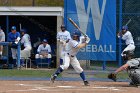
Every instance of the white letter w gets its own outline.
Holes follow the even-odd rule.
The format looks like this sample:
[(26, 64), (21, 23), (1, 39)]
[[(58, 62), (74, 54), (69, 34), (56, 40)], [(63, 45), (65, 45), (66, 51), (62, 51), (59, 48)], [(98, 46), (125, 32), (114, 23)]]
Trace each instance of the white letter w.
[[(100, 9), (98, 0), (85, 0), (88, 2), (87, 11), (87, 13), (85, 7), (84, 0), (75, 0), (76, 7), (77, 11), (77, 14), (79, 22), (80, 29), (85, 33), (86, 33), (87, 27), (88, 24), (90, 22), (92, 21), (93, 23), (95, 33), (95, 37), (97, 41), (98, 40), (100, 39), (100, 35), (102, 26), (102, 22), (105, 9), (106, 1), (107, 0), (101, 0), (103, 1), (101, 9), (101, 13), (100, 14)], [(90, 10), (91, 10), (92, 19), (94, 20), (91, 20), (90, 20), (89, 19)], [(89, 20), (90, 21), (89, 22), (87, 21)]]

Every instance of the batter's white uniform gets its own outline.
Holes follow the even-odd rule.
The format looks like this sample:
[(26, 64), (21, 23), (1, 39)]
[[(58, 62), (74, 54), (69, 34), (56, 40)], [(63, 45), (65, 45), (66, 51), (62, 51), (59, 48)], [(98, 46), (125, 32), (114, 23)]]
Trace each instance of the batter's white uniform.
[(21, 58), (28, 55), (30, 56), (31, 48), (32, 50), (31, 42), (29, 34), (24, 34), (21, 39), (21, 44), (25, 45), (24, 46), (24, 48), (25, 49), (21, 50)]
[(79, 73), (83, 72), (83, 70), (80, 65), (79, 61), (77, 59), (76, 54), (78, 53), (79, 49), (77, 48), (78, 44), (79, 44), (81, 43), (75, 40), (70, 40), (66, 45), (67, 48), (66, 49), (65, 54), (63, 58), (64, 63), (62, 63), (64, 64), (60, 66), (63, 70), (68, 68), (70, 64), (71, 64), (77, 73)]
[(41, 54), (45, 53), (43, 54), (47, 53), (48, 55), (47, 54), (47, 58), (51, 58), (52, 57), (51, 54), (48, 53), (52, 53), (51, 52), (51, 48), (49, 44), (46, 44), (45, 48), (43, 44), (41, 44), (41, 46), (40, 44), (37, 50), (37, 52), (40, 54), (36, 54), (35, 58), (43, 58), (43, 56)]
[(64, 32), (60, 31), (57, 33), (57, 40), (59, 43), (59, 51), (60, 57), (61, 59), (64, 55), (65, 48), (62, 42), (62, 41), (66, 41), (71, 39), (70, 33), (69, 32), (65, 30)]
[[(127, 46), (123, 51), (121, 54), (123, 57), (123, 52), (126, 51), (134, 51), (135, 49), (135, 47), (132, 35), (130, 31), (127, 31), (122, 37), (123, 41), (124, 39)], [(120, 39), (120, 36), (119, 37)]]

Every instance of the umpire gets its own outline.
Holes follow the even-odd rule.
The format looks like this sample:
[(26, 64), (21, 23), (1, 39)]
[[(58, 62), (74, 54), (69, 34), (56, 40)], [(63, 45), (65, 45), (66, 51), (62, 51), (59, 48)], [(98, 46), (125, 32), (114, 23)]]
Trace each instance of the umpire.
[(123, 56), (124, 54), (125, 56), (124, 55), (123, 58), (126, 62), (126, 64), (125, 64), (119, 68), (113, 73), (110, 73), (108, 76), (108, 78), (113, 80), (116, 81), (116, 75), (120, 72), (124, 70), (127, 70), (130, 80), (131, 80), (130, 85), (139, 86), (140, 84), (140, 58), (134, 58), (134, 52), (132, 51), (127, 51), (123, 52)]
[(16, 61), (17, 57), (17, 44), (20, 38), (20, 33), (16, 31), (16, 26), (12, 26), (11, 28), (11, 32), (9, 33), (8, 34), (8, 42), (11, 42), (12, 43), (11, 48), (12, 55), (14, 67), (18, 66), (17, 65)]

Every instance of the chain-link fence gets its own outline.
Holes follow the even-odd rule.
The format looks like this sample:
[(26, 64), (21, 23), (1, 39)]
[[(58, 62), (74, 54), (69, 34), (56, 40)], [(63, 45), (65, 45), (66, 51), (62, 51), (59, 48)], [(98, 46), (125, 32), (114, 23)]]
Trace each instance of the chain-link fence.
[[(116, 11), (117, 13), (116, 18), (117, 18), (116, 22), (117, 26), (116, 29), (117, 27), (117, 33), (120, 29), (121, 31), (121, 26), (126, 25), (126, 23), (130, 20), (132, 21), (128, 24), (128, 28), (131, 33), (132, 33), (134, 41), (136, 46), (135, 55), (137, 57), (139, 57), (140, 53), (139, 51), (140, 49), (140, 32), (139, 34), (140, 27), (139, 29), (140, 23), (139, 25), (140, 19), (139, 20), (140, 14), (140, 0), (116, 0), (117, 2), (117, 8), (116, 6), (117, 11)], [(119, 50), (121, 49), (121, 52), (124, 48), (125, 47), (126, 47), (124, 42), (122, 41), (123, 42), (119, 42), (119, 40), (116, 36), (117, 40), (116, 38), (117, 42), (117, 60), (119, 63), (120, 66), (122, 64), (122, 60), (120, 58), (120, 54), (119, 56), (120, 51)], [(120, 47), (121, 45), (121, 48)]]
[[(140, 51), (139, 53), (140, 47), (140, 32), (139, 34), (140, 28), (139, 29), (140, 25), (140, 0), (118, 0), (117, 5), (117, 30), (119, 30), (119, 24), (125, 25), (130, 19), (132, 21), (128, 24), (128, 28), (131, 33), (132, 33), (136, 47), (135, 56), (138, 57), (139, 57)], [(122, 13), (120, 9), (120, 4), (122, 1)], [(119, 17), (120, 14), (120, 17), (123, 17), (121, 18), (119, 18)], [(122, 44), (123, 45), (124, 45), (123, 41)]]

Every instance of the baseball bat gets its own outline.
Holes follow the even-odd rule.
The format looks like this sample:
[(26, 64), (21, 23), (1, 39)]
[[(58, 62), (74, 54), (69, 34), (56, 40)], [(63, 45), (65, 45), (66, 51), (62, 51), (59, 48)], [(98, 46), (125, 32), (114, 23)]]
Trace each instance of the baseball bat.
[(75, 26), (73, 27), (75, 27), (79, 30), (81, 34), (83, 34), (86, 38), (87, 36), (87, 35), (81, 31), (81, 30), (77, 24), (70, 18), (67, 19)]
[(21, 23), (20, 22), (19, 27), (20, 25), (20, 32), (22, 28)]
[(129, 20), (126, 24), (126, 26), (132, 21), (130, 18)]

